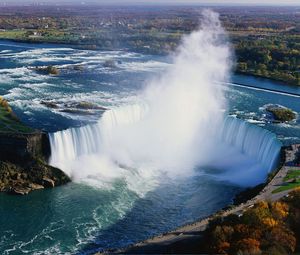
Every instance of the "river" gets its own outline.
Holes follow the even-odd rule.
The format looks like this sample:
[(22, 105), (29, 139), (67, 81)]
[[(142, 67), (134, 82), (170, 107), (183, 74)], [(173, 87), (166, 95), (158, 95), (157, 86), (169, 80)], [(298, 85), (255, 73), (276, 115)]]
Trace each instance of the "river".
[[(0, 254), (89, 254), (94, 251), (108, 248), (125, 246), (209, 215), (230, 203), (235, 194), (242, 189), (240, 186), (207, 173), (199, 172), (197, 174), (179, 179), (166, 178), (158, 187), (156, 183), (143, 183), (139, 177), (130, 181), (139, 184), (136, 190), (128, 189), (128, 180), (120, 178), (104, 181), (98, 185), (93, 186), (82, 183), (73, 183), (60, 187), (35, 192), (23, 197), (0, 194)], [(77, 102), (89, 102), (105, 108), (111, 108), (133, 102), (147, 80), (164, 71), (171, 63), (170, 58), (123, 51), (94, 51), (74, 49), (66, 45), (30, 44), (0, 41), (0, 94), (6, 98), (22, 121), (28, 125), (49, 132), (53, 132), (73, 127), (78, 127), (97, 122), (103, 113), (102, 109), (78, 109)], [(300, 114), (299, 98), (230, 85), (225, 88), (229, 106), (228, 113), (271, 131), (286, 145), (300, 142), (299, 120), (289, 123), (277, 124), (270, 122), (264, 107), (269, 104), (279, 104), (290, 108)], [(240, 83), (261, 88), (273, 89), (300, 94), (300, 88), (264, 79), (233, 74), (230, 83)], [(51, 76), (37, 73), (32, 67), (54, 65), (60, 67), (60, 76)], [(107, 60), (115, 60), (115, 67), (106, 66)], [(55, 107), (47, 107), (43, 102), (52, 103)], [(80, 64), (80, 68), (73, 67)]]

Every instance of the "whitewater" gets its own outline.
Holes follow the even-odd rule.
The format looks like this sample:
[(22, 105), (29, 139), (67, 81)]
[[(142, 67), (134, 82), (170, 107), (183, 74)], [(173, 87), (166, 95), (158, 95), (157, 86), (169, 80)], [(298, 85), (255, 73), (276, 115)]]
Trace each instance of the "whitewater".
[(227, 82), (230, 75), (232, 60), (230, 45), (216, 13), (206, 10), (203, 14), (200, 29), (183, 38), (181, 46), (177, 50), (173, 57), (173, 64), (160, 76), (145, 83), (145, 87), (141, 90), (134, 103), (106, 111), (97, 124), (74, 128), (50, 134), (50, 140), (52, 153), (50, 163), (66, 172), (75, 182), (82, 182), (99, 187), (104, 187), (115, 178), (125, 178), (129, 188), (142, 195), (157, 186), (162, 176), (167, 175), (173, 178), (193, 175), (195, 169), (201, 167), (222, 169), (223, 173), (217, 177), (245, 186), (251, 186), (263, 181), (266, 176), (276, 165), (281, 145), (273, 134), (256, 126), (252, 126), (236, 119), (227, 117), (227, 103), (224, 96), (224, 88), (217, 85), (215, 81)]
[[(52, 152), (50, 163), (59, 167), (72, 177), (72, 182), (64, 186), (34, 192), (25, 198), (1, 195), (0, 222), (0, 254), (92, 254), (99, 250), (126, 246), (208, 216), (231, 203), (233, 197), (247, 186), (251, 186), (265, 180), (267, 173), (276, 166), (280, 145), (275, 135), (259, 126), (274, 132), (286, 146), (299, 141), (299, 122), (276, 124), (266, 121), (264, 105), (279, 103), (293, 109), (299, 113), (300, 109), (295, 98), (263, 91), (230, 86), (214, 86), (217, 80), (227, 83), (231, 64), (230, 46), (216, 14), (206, 13), (198, 30), (191, 35), (184, 38), (182, 44), (171, 57), (166, 57), (121, 51), (92, 51), (72, 49), (65, 45), (23, 44), (7, 42), (0, 46), (1, 50), (0, 92), (7, 98), (22, 121), (27, 124), (50, 133)], [(103, 114), (95, 111), (92, 115), (82, 115), (63, 111), (66, 104), (89, 102), (110, 109)], [(233, 82), (277, 89), (281, 85), (281, 90), (296, 93), (297, 89), (253, 77), (230, 75)], [(62, 68), (60, 76), (46, 76), (35, 73), (32, 68), (49, 64)], [(111, 58), (117, 62), (117, 68), (107, 68), (102, 65)], [(42, 99), (57, 104), (58, 108), (49, 108), (41, 103)], [(84, 65), (85, 70), (80, 72), (64, 66)], [(243, 118), (245, 122), (227, 114)], [(247, 122), (257, 121), (255, 126)], [(22, 212), (14, 209), (22, 207)]]

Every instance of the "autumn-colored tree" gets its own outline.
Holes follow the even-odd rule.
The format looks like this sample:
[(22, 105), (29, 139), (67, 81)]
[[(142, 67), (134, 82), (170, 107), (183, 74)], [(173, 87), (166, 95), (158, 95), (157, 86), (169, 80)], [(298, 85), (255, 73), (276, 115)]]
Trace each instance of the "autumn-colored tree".
[(218, 253), (225, 254), (227, 254), (228, 250), (230, 247), (230, 243), (231, 237), (234, 232), (234, 229), (230, 226), (225, 226), (227, 225), (222, 226), (219, 225), (215, 227), (211, 233), (211, 240), (213, 240), (212, 245), (210, 248)]
[(296, 245), (296, 239), (293, 232), (284, 226), (276, 226), (278, 227), (274, 227), (268, 235), (268, 237), (267, 237), (270, 244), (275, 244), (279, 245), (284, 248), (286, 248), (284, 249), (290, 253), (292, 253), (295, 251)]
[(236, 224), (234, 227), (235, 233), (234, 231), (235, 239), (242, 238), (251, 237), (251, 238), (259, 240), (262, 236), (262, 229), (255, 227), (244, 224)]
[(258, 240), (250, 238), (245, 238), (237, 242), (236, 246), (237, 252), (238, 254), (249, 255), (257, 255), (262, 253), (260, 249), (260, 243)]
[(298, 239), (298, 246), (299, 248), (300, 238), (300, 188), (296, 188), (295, 190), (290, 193), (288, 198), (285, 199), (285, 204), (286, 202), (289, 206), (289, 213), (287, 219), (289, 228), (294, 232), (294, 236)]
[(243, 222), (247, 223), (246, 224), (254, 226), (264, 224), (263, 220), (266, 218), (272, 217), (268, 203), (266, 202), (261, 201), (253, 208), (245, 212), (242, 218)]
[(211, 223), (206, 231), (208, 235), (206, 240), (210, 247), (209, 251), (214, 254), (253, 255), (259, 254), (266, 255), (281, 255), (290, 254), (294, 252), (296, 248), (296, 236), (300, 234), (300, 188), (291, 193), (290, 196), (283, 201), (274, 202), (274, 203), (261, 202), (257, 204), (252, 208), (248, 209), (241, 217), (232, 216), (223, 218), (218, 218)]
[(270, 228), (272, 228), (278, 225), (278, 220), (277, 222), (274, 218), (270, 217), (266, 217), (262, 219), (262, 223), (266, 226)]
[(287, 204), (283, 202), (276, 202), (272, 204), (272, 214), (278, 219), (282, 219), (287, 217), (288, 216), (289, 208)]
[(230, 243), (228, 242), (221, 242), (217, 244), (216, 249), (215, 249), (217, 253), (222, 254), (228, 254), (228, 251), (230, 247)]

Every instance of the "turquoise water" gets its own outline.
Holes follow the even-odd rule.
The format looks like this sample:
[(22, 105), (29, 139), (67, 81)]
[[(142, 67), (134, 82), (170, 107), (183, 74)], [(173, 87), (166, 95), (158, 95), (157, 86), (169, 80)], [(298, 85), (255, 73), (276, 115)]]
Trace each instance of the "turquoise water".
[(152, 235), (170, 230), (174, 227), (207, 215), (226, 205), (232, 196), (239, 189), (228, 184), (222, 183), (198, 176), (186, 181), (188, 186), (181, 182), (170, 182), (162, 188), (150, 192), (143, 198), (138, 197), (135, 193), (129, 191), (123, 182), (115, 183), (112, 190), (95, 189), (88, 186), (73, 183), (56, 189), (34, 192), (28, 196), (22, 197), (0, 195), (1, 209), (1, 228), (1, 254), (63, 254), (67, 252), (83, 254), (88, 254), (96, 249), (123, 246), (148, 237)]
[[(141, 187), (136, 191), (129, 189), (125, 180), (121, 178), (105, 181), (96, 187), (75, 183), (71, 183), (62, 187), (33, 192), (27, 196), (23, 197), (0, 194), (0, 254), (89, 254), (97, 250), (124, 246), (206, 216), (227, 205), (240, 187), (199, 171), (194, 176), (177, 179), (170, 179), (166, 176), (159, 186), (154, 183), (143, 183), (138, 175), (136, 181), (141, 181)], [(71, 105), (79, 101), (88, 101), (108, 108), (133, 101), (137, 93), (145, 85), (145, 81), (162, 72), (169, 64), (170, 60), (162, 57), (119, 51), (89, 51), (73, 49), (65, 45), (25, 44), (2, 41), (0, 45), (0, 94), (7, 98), (20, 118), (29, 125), (51, 132), (96, 122), (103, 112), (91, 109), (88, 114), (64, 112)], [(242, 88), (228, 86), (225, 93), (229, 100), (229, 113), (273, 131), (284, 144), (299, 142), (300, 132), (299, 120), (292, 123), (276, 124), (269, 122), (263, 107), (268, 104), (280, 104), (291, 108), (300, 113), (299, 98)], [(299, 89), (267, 80), (244, 76), (233, 76), (232, 81), (264, 88), (274, 88), (300, 94)], [(60, 76), (46, 76), (26, 68), (53, 64), (62, 67)], [(53, 102), (59, 106), (55, 109), (48, 108), (40, 102), (43, 100)], [(117, 62), (115, 68), (104, 67), (105, 60), (113, 59)], [(74, 70), (73, 64), (79, 64), (84, 67), (83, 71)]]

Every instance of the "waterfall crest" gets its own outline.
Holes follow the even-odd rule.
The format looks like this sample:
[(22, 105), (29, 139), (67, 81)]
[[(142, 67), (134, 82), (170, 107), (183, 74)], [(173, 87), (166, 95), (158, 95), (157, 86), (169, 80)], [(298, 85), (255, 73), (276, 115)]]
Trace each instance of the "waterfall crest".
[[(247, 125), (237, 120), (226, 119), (224, 123), (224, 113), (227, 107), (223, 87), (217, 85), (215, 81), (227, 81), (230, 73), (231, 63), (231, 50), (217, 13), (205, 10), (203, 14), (202, 22), (199, 29), (184, 37), (173, 58), (173, 64), (160, 76), (146, 83), (143, 91), (139, 94), (136, 104), (124, 106), (105, 112), (97, 124), (75, 129), (58, 132), (50, 135), (52, 154), (50, 163), (60, 168), (77, 180), (84, 178), (94, 179), (105, 171), (109, 175), (120, 173), (123, 178), (129, 178), (128, 173), (124, 174), (121, 165), (130, 170), (132, 176), (144, 175), (140, 181), (147, 177), (155, 175), (159, 172), (167, 172), (170, 176), (185, 175), (190, 175), (197, 166), (203, 165), (216, 155), (223, 155), (226, 149), (217, 153), (215, 149), (220, 147), (218, 143), (224, 143), (226, 148), (233, 147), (237, 153), (245, 155), (264, 168), (271, 169), (270, 153), (275, 152), (272, 148), (274, 137), (260, 128)], [(259, 144), (255, 143), (256, 138)]]
[(222, 130), (220, 134), (223, 142), (230, 147), (234, 147), (241, 153), (261, 164), (263, 170), (267, 171), (268, 173), (273, 170), (278, 162), (280, 152), (282, 144), (277, 138), (276, 135), (269, 131), (260, 127), (242, 120), (232, 117), (227, 117), (224, 122)]
[[(98, 123), (78, 128), (74, 128), (49, 134), (52, 154), (51, 155), (50, 164), (59, 167), (71, 175), (72, 173), (72, 162), (84, 157), (91, 155), (100, 155), (115, 148), (115, 129), (124, 128), (126, 133), (126, 127), (133, 123), (137, 123), (143, 120), (147, 110), (141, 107), (134, 105), (107, 111)], [(250, 166), (243, 163), (246, 160), (239, 161), (240, 166), (235, 166), (221, 163), (226, 160), (221, 156), (226, 154), (229, 150), (233, 150), (237, 158), (241, 155), (248, 161), (255, 166), (261, 177), (259, 181), (275, 168), (278, 162), (281, 147), (281, 143), (273, 133), (260, 127), (242, 120), (229, 116), (224, 119), (220, 129), (214, 129), (215, 133), (209, 136), (210, 140), (215, 136), (215, 140), (212, 146), (220, 149), (213, 149), (216, 155), (212, 156), (211, 166), (222, 168), (239, 168), (241, 172), (246, 171)], [(131, 165), (124, 157), (124, 162), (117, 162), (120, 164)], [(203, 162), (199, 161), (199, 164), (207, 164), (205, 160)], [(116, 158), (115, 161), (119, 160), (123, 157)], [(101, 165), (99, 165), (99, 171), (101, 171)], [(208, 151), (212, 154), (212, 149)], [(257, 176), (253, 176), (254, 181)], [(200, 142), (199, 146), (204, 145)], [(216, 160), (219, 164), (215, 164)], [(232, 160), (233, 164), (236, 161)]]

